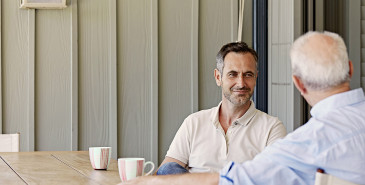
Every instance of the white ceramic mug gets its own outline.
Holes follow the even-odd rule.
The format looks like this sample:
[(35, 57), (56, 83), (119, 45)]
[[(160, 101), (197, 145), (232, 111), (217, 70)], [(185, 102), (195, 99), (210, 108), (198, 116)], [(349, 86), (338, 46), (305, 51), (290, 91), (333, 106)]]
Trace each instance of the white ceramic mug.
[(89, 150), (89, 155), (91, 164), (94, 169), (107, 169), (110, 162), (111, 154), (111, 147), (90, 147)]
[[(143, 158), (119, 158), (118, 160), (118, 164), (119, 174), (122, 182), (124, 182), (135, 178), (139, 176), (145, 175), (149, 175), (153, 172), (154, 168), (154, 163), (150, 161), (149, 161), (145, 163), (145, 159)], [(151, 166), (151, 167), (150, 171), (144, 174), (144, 170), (145, 168), (149, 163)]]

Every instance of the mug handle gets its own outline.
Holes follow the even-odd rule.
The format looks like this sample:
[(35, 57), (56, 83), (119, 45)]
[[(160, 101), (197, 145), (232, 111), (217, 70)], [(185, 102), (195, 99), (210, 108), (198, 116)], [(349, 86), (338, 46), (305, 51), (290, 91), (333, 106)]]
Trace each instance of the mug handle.
[(149, 164), (152, 166), (150, 171), (149, 172), (145, 174), (145, 176), (149, 175), (153, 172), (154, 168), (155, 167), (153, 162), (149, 161), (144, 164), (144, 168)]

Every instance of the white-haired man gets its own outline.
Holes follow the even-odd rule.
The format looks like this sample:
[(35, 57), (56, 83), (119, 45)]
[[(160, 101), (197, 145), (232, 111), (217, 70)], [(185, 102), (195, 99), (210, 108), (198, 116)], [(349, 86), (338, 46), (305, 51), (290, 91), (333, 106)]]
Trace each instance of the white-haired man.
[(323, 33), (315, 32), (309, 32), (295, 41), (292, 47), (291, 53), (293, 76), (294, 83), (308, 103), (313, 106), (311, 112), (312, 118), (304, 125), (267, 148), (252, 160), (239, 164), (232, 162), (227, 165), (219, 173), (189, 174), (174, 176), (140, 178), (130, 182), (132, 184), (191, 184), (195, 183), (204, 184), (240, 184), (244, 185), (259, 184), (271, 185), (284, 184), (290, 185), (297, 184), (304, 184), (313, 185), (315, 180), (315, 173), (318, 168), (323, 169), (327, 173), (342, 179), (359, 184), (365, 184), (365, 97), (362, 89), (350, 90), (349, 81), (353, 72), (353, 66), (347, 55), (346, 47), (342, 39), (336, 34), (327, 32)]

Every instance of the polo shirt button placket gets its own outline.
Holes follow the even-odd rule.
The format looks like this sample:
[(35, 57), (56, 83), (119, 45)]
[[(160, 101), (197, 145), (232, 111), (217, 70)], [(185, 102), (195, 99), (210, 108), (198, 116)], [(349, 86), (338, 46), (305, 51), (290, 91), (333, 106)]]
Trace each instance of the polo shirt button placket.
[(228, 150), (228, 136), (226, 135), (224, 136), (225, 140), (225, 147), (222, 147), (223, 150), (222, 151), (223, 156), (226, 158), (227, 158)]
[(227, 158), (228, 155), (229, 147), (229, 143), (227, 141), (226, 146), (226, 151), (225, 152)]
[(229, 148), (229, 142), (231, 138), (232, 132), (232, 127), (228, 128), (226, 136), (226, 158), (228, 156)]

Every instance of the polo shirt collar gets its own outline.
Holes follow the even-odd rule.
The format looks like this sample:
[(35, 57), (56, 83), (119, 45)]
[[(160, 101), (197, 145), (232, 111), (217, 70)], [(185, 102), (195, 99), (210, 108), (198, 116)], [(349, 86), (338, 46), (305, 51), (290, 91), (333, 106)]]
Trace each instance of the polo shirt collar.
[[(239, 118), (236, 120), (235, 120), (234, 124), (238, 125), (242, 125), (247, 126), (250, 122), (251, 119), (255, 116), (256, 112), (256, 110), (254, 102), (251, 99), (251, 104), (249, 108), (244, 115)], [(220, 102), (217, 107), (213, 108), (216, 109), (212, 112), (211, 117), (212, 122), (215, 127), (217, 128), (220, 126), (219, 119), (219, 112), (222, 102)]]
[(351, 105), (365, 100), (363, 89), (359, 88), (357, 89), (356, 89), (341, 93), (333, 95), (322, 100), (313, 106), (310, 112), (313, 117), (319, 116), (328, 112), (335, 109), (349, 105)]

